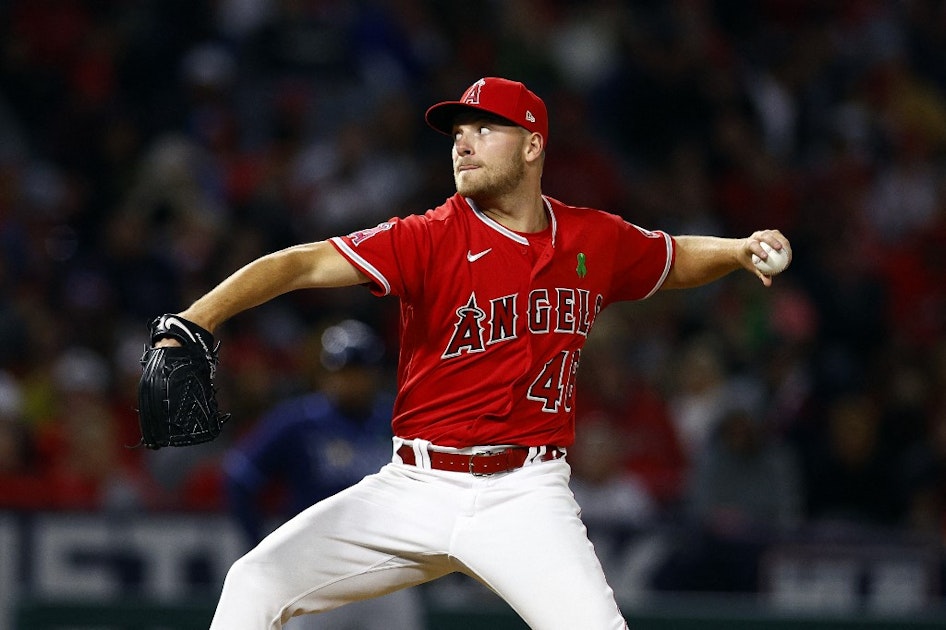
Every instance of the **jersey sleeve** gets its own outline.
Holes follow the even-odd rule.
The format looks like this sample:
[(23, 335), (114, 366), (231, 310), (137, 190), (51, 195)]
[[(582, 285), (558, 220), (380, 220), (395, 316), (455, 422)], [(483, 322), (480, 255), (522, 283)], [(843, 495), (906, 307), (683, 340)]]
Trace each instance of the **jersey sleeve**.
[(345, 236), (331, 238), (330, 242), (346, 259), (371, 278), (371, 292), (378, 296), (391, 295), (406, 297), (419, 291), (429, 255), (429, 231), (424, 217), (415, 215), (404, 218), (393, 218), (369, 229), (357, 231)]
[(650, 231), (621, 219), (618, 227), (615, 252), (615, 271), (611, 295), (613, 301), (646, 299), (655, 293), (662, 285), (666, 279), (672, 266), (675, 250), (675, 243), (670, 235), (662, 231)]

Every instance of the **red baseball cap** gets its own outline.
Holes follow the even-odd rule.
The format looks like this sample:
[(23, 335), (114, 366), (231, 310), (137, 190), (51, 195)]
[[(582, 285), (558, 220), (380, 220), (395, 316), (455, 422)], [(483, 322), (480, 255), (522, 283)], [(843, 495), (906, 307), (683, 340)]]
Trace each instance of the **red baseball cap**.
[(425, 119), (432, 128), (447, 135), (452, 135), (452, 126), (457, 115), (465, 111), (475, 110), (489, 113), (500, 117), (531, 132), (539, 133), (547, 146), (548, 140), (548, 119), (546, 107), (543, 101), (522, 83), (495, 77), (484, 77), (470, 86), (458, 101), (445, 101), (432, 106), (426, 111)]

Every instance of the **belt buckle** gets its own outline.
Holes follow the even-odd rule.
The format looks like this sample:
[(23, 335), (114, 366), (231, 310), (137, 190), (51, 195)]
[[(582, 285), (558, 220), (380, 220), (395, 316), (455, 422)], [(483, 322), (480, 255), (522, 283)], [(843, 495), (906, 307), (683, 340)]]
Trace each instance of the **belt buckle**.
[(474, 452), (469, 455), (469, 460), (468, 467), (469, 473), (473, 476), (482, 477), (491, 476), (495, 472), (477, 472), (474, 468), (474, 458), (482, 456), (490, 456), (499, 454), (505, 451), (507, 449), (487, 449)]

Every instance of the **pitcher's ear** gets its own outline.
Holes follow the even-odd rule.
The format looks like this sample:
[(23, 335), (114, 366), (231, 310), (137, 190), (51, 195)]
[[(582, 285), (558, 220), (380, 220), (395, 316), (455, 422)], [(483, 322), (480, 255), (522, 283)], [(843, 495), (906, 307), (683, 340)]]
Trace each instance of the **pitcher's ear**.
[(527, 149), (527, 157), (533, 159), (540, 157), (544, 151), (545, 145), (544, 139), (540, 133), (532, 132), (529, 136), (526, 151)]

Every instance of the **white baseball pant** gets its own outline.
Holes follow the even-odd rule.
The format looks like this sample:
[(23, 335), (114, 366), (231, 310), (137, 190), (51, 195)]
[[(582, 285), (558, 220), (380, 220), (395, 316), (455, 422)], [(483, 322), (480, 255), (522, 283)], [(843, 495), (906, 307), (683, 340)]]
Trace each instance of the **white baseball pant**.
[(535, 630), (619, 630), (627, 628), (579, 516), (580, 510), (568, 486), (570, 467), (564, 459), (536, 463), (507, 473), (485, 476), (435, 470), (398, 463), (399, 458), (350, 488), (310, 507), (276, 530), (230, 567), (210, 630), (278, 630), (294, 615), (327, 611), (349, 603), (423, 583), (456, 571), (467, 574), (495, 591)]

